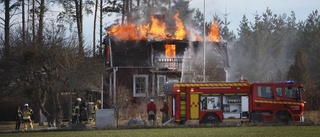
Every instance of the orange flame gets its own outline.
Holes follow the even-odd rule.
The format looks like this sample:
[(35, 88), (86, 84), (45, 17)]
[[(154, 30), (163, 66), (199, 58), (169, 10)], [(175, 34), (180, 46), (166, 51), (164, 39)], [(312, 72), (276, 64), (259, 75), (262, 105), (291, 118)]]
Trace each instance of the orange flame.
[(215, 19), (210, 29), (210, 34), (208, 36), (208, 40), (216, 42), (219, 42), (220, 41), (219, 28), (216, 20)]
[(109, 29), (108, 32), (109, 35), (112, 35), (119, 39), (124, 40), (137, 40), (146, 39), (146, 34), (148, 27), (146, 26), (141, 26), (137, 27), (131, 23), (127, 23), (129, 24), (123, 24), (114, 26)]
[(165, 57), (168, 58), (175, 58), (176, 56), (176, 45), (174, 44), (166, 44), (165, 47)]
[(176, 21), (175, 20), (176, 25), (175, 38), (178, 40), (183, 40), (185, 37), (187, 33), (183, 24), (181, 20), (178, 16), (179, 16), (179, 13), (176, 13), (174, 16), (174, 17)]
[(151, 19), (152, 23), (151, 28), (149, 32), (149, 34), (155, 38), (165, 39), (166, 38), (166, 34), (165, 32), (166, 28), (165, 23), (161, 22), (157, 19), (152, 16)]
[[(109, 29), (108, 30), (108, 34), (113, 37), (120, 40), (145, 40), (151, 38), (155, 40), (183, 40), (190, 31), (187, 30), (184, 26), (182, 21), (179, 17), (179, 13), (175, 13), (174, 17), (176, 25), (176, 29), (174, 33), (175, 36), (173, 37), (167, 32), (166, 23), (162, 22), (153, 16), (151, 18), (151, 23), (152, 21), (151, 27), (148, 23), (148, 25), (144, 25), (136, 26), (132, 23), (128, 23), (120, 24), (113, 26)], [(207, 40), (210, 41), (219, 42), (220, 40), (219, 30), (218, 26), (217, 21), (214, 21), (211, 26), (209, 35), (207, 36)], [(188, 34), (190, 35), (192, 40), (200, 41), (204, 38), (197, 34)]]
[(139, 26), (137, 27), (138, 35), (138, 39), (146, 39), (146, 37), (150, 27), (148, 26), (150, 25), (147, 25), (143, 26)]

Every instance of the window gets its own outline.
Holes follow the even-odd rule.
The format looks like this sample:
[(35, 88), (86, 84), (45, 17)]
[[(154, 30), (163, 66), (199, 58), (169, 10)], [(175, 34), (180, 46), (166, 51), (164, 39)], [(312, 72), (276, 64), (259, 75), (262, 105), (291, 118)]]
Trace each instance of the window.
[(278, 96), (282, 96), (282, 87), (276, 87), (276, 95)]
[(259, 86), (258, 89), (258, 97), (267, 98), (271, 98), (271, 88), (267, 86)]
[(166, 76), (164, 75), (158, 75), (157, 78), (157, 95), (162, 96), (164, 96), (164, 88), (166, 80)]
[(295, 87), (289, 87), (287, 88), (286, 88), (285, 92), (285, 96), (288, 98), (296, 98), (297, 97), (298, 89)]
[(133, 86), (134, 90), (133, 88), (133, 96), (136, 97), (145, 97), (147, 96), (148, 86), (148, 75), (134, 75)]

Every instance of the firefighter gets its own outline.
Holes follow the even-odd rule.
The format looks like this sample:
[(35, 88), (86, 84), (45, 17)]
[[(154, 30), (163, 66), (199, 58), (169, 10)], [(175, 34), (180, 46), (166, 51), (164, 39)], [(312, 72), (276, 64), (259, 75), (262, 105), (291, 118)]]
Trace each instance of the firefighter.
[(91, 112), (92, 116), (92, 120), (91, 118), (92, 121), (91, 122), (95, 121), (95, 117), (96, 111), (97, 110), (100, 108), (98, 107), (101, 103), (101, 100), (97, 100), (96, 103), (93, 108)]
[(168, 104), (166, 100), (164, 100), (164, 105), (163, 106), (160, 110), (162, 113), (162, 123), (165, 123), (168, 119), (168, 113), (169, 109)]
[(156, 110), (157, 112), (156, 106), (154, 102), (154, 99), (150, 99), (150, 101), (147, 105), (147, 111), (149, 124), (155, 125), (156, 119)]
[(33, 130), (32, 118), (31, 120), (31, 118), (33, 114), (33, 111), (30, 107), (29, 109), (29, 105), (27, 103), (24, 105), (24, 109), (22, 111), (22, 121), (24, 125), (26, 131), (28, 129), (28, 125), (29, 125), (31, 130)]
[(77, 101), (74, 103), (72, 111), (72, 123), (80, 123), (80, 117), (81, 119), (80, 114), (81, 114), (80, 111), (81, 98), (77, 98)]

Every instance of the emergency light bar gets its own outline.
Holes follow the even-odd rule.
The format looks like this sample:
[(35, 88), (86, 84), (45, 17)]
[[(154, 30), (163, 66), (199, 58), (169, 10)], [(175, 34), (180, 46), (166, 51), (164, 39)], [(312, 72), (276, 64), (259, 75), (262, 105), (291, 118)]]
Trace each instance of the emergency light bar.
[(294, 84), (295, 82), (293, 80), (289, 80), (287, 81), (282, 81), (282, 83), (290, 84)]

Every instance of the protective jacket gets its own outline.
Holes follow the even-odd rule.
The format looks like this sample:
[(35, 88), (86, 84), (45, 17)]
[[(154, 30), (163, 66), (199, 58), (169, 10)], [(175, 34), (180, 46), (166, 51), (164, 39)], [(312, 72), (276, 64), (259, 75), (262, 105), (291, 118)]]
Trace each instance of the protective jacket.
[(32, 109), (28, 108), (24, 108), (26, 109), (23, 109), (22, 118), (24, 120), (30, 120), (33, 113)]
[(75, 105), (73, 108), (72, 112), (72, 116), (79, 116), (80, 114), (80, 106), (79, 105)]
[(147, 113), (150, 115), (154, 114), (152, 115), (156, 114), (157, 109), (156, 111), (156, 105), (152, 102), (150, 102), (147, 106)]
[(167, 104), (164, 104), (164, 105), (161, 110), (163, 112), (167, 115), (168, 115), (169, 108)]
[(98, 105), (94, 105), (94, 106), (91, 113), (94, 114), (95, 114), (96, 110), (98, 110)]

